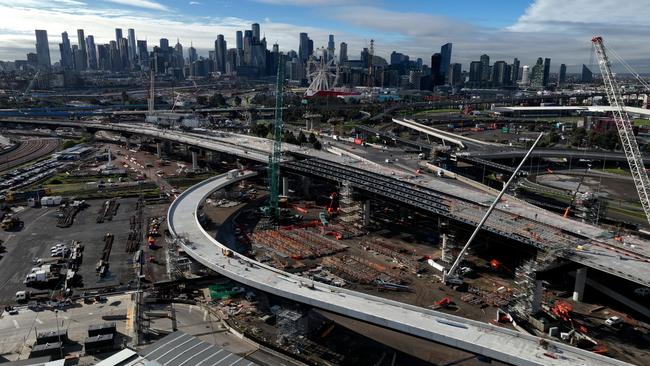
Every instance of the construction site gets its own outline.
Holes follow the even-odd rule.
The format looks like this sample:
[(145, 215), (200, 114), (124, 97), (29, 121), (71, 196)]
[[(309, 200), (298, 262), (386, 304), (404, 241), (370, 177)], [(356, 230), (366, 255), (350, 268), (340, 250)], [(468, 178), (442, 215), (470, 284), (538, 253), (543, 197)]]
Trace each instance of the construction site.
[[(635, 225), (601, 218), (599, 204), (587, 192), (601, 188), (584, 161), (557, 174), (521, 171), (544, 134), (531, 134), (526, 149), (512, 150), (512, 166), (473, 156), (463, 150), (466, 144), (486, 155), (506, 148), (422, 125), (413, 120), (392, 118), (393, 123), (443, 140), (435, 146), (409, 140), (400, 147), (363, 142), (362, 138), (318, 135), (323, 142), (286, 143), (284, 120), (284, 62), (279, 63), (276, 85), (274, 119), (266, 138), (159, 123), (174, 113), (141, 115), (150, 123), (87, 123), (93, 137), (43, 158), (59, 148), (58, 138), (14, 142), (6, 152), (0, 185), (3, 206), (1, 228), (0, 303), (6, 307), (2, 317), (51, 309), (58, 325), (57, 310), (105, 302), (105, 293), (129, 294), (129, 305), (117, 304), (123, 340), (136, 347), (178, 330), (175, 302), (187, 305), (187, 318), (203, 325), (192, 309), (200, 309), (209, 334), (228, 332), (310, 365), (450, 364), (460, 359), (472, 364), (488, 361), (499, 364), (513, 353), (524, 359), (519, 348), (505, 343), (499, 358), (456, 345), (455, 341), (489, 333), (500, 340), (531, 342), (547, 362), (567, 360), (564, 346), (575, 346), (578, 355), (605, 355), (618, 361), (642, 365), (650, 356), (650, 293), (648, 232), (643, 230), (650, 213), (650, 203), (644, 189), (649, 183), (637, 145), (622, 135), (621, 142), (631, 146), (621, 156), (630, 163), (630, 177), (602, 186), (605, 193), (628, 200), (618, 205), (621, 212), (633, 205), (645, 214)], [(462, 176), (462, 172), (492, 169), (488, 184)], [(26, 351), (13, 342), (2, 354), (18, 360)], [(90, 339), (86, 354), (104, 346), (102, 338)], [(462, 333), (458, 338), (444, 339), (444, 325)], [(536, 194), (545, 197), (546, 211), (532, 204)], [(418, 328), (413, 319), (427, 319), (431, 328)], [(626, 132), (622, 108), (613, 111)], [(149, 113), (154, 112), (153, 76)], [(212, 319), (219, 319), (224, 327), (214, 330)], [(118, 345), (111, 340), (105, 343), (111, 351)], [(48, 353), (65, 352), (62, 344)], [(69, 122), (48, 120), (45, 125)], [(451, 170), (451, 159), (461, 163)], [(67, 355), (79, 351), (68, 346)]]

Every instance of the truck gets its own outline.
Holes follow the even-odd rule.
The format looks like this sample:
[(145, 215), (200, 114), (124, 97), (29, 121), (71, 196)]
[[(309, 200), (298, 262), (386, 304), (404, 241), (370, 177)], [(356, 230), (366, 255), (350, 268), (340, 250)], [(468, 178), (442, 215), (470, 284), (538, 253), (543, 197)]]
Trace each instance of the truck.
[(36, 270), (31, 273), (27, 274), (24, 281), (24, 284), (27, 285), (46, 284), (54, 280), (58, 279), (58, 274), (54, 273), (49, 269), (41, 269)]
[(21, 303), (34, 300), (36, 301), (41, 300), (45, 300), (49, 298), (49, 292), (47, 291), (17, 291), (15, 295), (15, 298), (16, 302)]

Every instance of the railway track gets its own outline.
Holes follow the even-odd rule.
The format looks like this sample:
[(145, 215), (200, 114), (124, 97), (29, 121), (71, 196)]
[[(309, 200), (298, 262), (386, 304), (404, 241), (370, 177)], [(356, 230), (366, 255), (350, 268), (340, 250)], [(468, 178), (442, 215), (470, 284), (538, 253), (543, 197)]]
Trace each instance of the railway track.
[(4, 171), (51, 153), (55, 151), (59, 144), (59, 139), (47, 138), (45, 139), (38, 139), (21, 141), (18, 147), (4, 154), (0, 155), (0, 171)]

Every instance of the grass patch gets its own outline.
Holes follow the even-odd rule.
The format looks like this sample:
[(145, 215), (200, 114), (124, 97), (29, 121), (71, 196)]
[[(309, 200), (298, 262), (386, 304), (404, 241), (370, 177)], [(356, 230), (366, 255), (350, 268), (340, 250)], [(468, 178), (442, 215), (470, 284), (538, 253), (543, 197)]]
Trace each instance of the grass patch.
[(462, 112), (458, 109), (454, 108), (444, 108), (442, 109), (435, 109), (420, 111), (415, 113), (414, 115), (416, 116), (420, 116), (433, 114), (452, 113), (458, 113)]
[(642, 219), (646, 219), (644, 212), (640, 211), (634, 211), (621, 208), (617, 207), (612, 207), (611, 206), (607, 207), (608, 212), (609, 211), (614, 211), (623, 215), (628, 216), (634, 217)]
[(598, 169), (599, 171), (603, 171), (603, 172), (615, 174), (625, 176), (631, 176), (631, 173), (628, 171), (619, 167), (615, 168), (610, 168)]
[(650, 119), (644, 119), (638, 118), (640, 119), (634, 119), (633, 121), (633, 125), (636, 126), (650, 126)]

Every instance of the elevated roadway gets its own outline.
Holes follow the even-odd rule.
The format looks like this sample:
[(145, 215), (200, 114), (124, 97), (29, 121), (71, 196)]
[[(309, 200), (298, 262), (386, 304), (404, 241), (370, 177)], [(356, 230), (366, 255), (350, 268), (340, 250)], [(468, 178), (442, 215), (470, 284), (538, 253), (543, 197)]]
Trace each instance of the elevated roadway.
[[(322, 151), (284, 143), (283, 168), (302, 174), (308, 174), (337, 182), (350, 181), (355, 188), (415, 208), (450, 218), (474, 226), (480, 219), (487, 206), (493, 199), (493, 195), (460, 186), (452, 180), (407, 174), (390, 166), (360, 161), (351, 157), (339, 156)], [(630, 239), (626, 244), (613, 240), (613, 235), (600, 228), (565, 218), (506, 195), (505, 201), (499, 204), (492, 218), (487, 222), (486, 231), (544, 250), (561, 249), (565, 258), (650, 288), (650, 247), (639, 239)], [(138, 135), (190, 145), (211, 151), (215, 151), (266, 164), (272, 148), (272, 140), (239, 134), (203, 130), (191, 132), (161, 129), (145, 124), (90, 124), (83, 124), (89, 128)], [(587, 252), (578, 250), (578, 247), (591, 249)]]
[(502, 146), (505, 145), (493, 143), (483, 141), (452, 133), (428, 126), (409, 119), (403, 119), (393, 118), (392, 121), (397, 124), (434, 137), (442, 140), (448, 143), (453, 144), (461, 148), (465, 148), (465, 147), (477, 149), (484, 149), (489, 147)]
[(198, 212), (205, 199), (213, 192), (226, 186), (254, 176), (255, 172), (245, 171), (237, 177), (229, 179), (226, 175), (216, 176), (191, 187), (177, 197), (170, 207), (168, 213), (169, 230), (179, 241), (188, 255), (207, 267), (223, 275), (257, 289), (316, 307), (377, 325), (420, 337), (435, 342), (481, 355), (513, 365), (586, 365), (621, 366), (627, 363), (552, 341), (545, 347), (541, 345), (540, 338), (500, 327), (389, 300), (319, 283), (281, 271), (235, 253), (228, 257), (223, 254), (227, 248), (203, 229), (198, 220)]
[[(547, 149), (542, 148), (535, 149), (531, 155), (532, 158), (538, 157), (553, 158), (560, 158), (583, 159), (599, 161), (610, 161), (627, 162), (625, 154), (621, 152), (590, 150), (566, 149)], [(479, 150), (469, 151), (456, 154), (460, 156), (476, 157), (488, 160), (511, 159), (519, 159), (526, 155), (526, 150), (505, 148), (502, 150)], [(650, 157), (643, 157), (645, 164), (650, 164)]]

